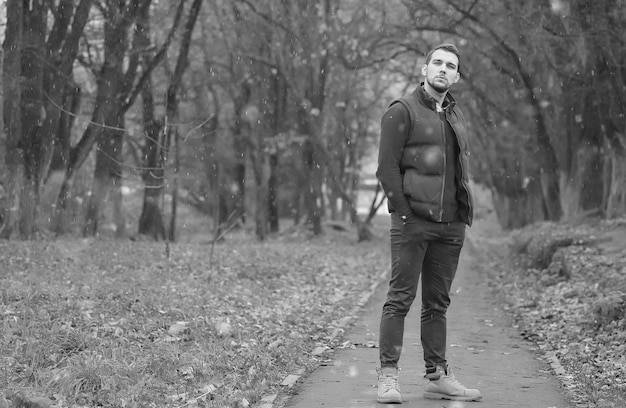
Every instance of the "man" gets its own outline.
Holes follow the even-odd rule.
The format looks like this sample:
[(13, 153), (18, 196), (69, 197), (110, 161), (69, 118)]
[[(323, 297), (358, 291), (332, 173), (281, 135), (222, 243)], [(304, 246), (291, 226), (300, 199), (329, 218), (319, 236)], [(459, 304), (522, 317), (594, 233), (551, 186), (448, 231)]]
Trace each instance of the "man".
[(398, 364), (403, 344), (404, 320), (416, 296), (420, 275), (422, 282), (421, 333), (427, 380), (424, 398), (469, 401), (482, 399), (480, 391), (466, 388), (456, 380), (450, 371), (446, 358), (447, 309), (450, 303), (450, 291), (464, 240), (466, 225), (471, 225), (473, 214), (473, 200), (469, 185), (468, 162), (469, 154), (465, 119), (455, 100), (447, 91), (460, 80), (460, 53), (453, 44), (441, 44), (429, 52), (421, 72), (425, 81), (407, 97), (394, 100), (381, 119), (381, 135), (377, 176), (387, 196), (391, 220), (390, 236), (392, 267), (387, 298), (383, 308), (380, 325), (380, 364), (378, 384), (378, 401), (382, 403), (402, 403), (398, 380)]

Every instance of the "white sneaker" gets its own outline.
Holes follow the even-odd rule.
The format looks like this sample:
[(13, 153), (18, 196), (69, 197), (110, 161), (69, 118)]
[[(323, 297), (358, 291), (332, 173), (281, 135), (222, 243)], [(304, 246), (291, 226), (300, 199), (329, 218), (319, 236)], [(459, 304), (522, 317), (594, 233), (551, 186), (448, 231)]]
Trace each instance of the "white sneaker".
[(392, 403), (400, 404), (402, 401), (398, 380), (398, 368), (382, 368), (378, 370), (378, 402), (387, 404)]
[(477, 401), (481, 400), (482, 396), (479, 390), (475, 389), (468, 389), (458, 381), (450, 371), (449, 368), (447, 374), (443, 367), (438, 366), (436, 373), (432, 373), (427, 375), (430, 380), (425, 389), (424, 396), (425, 399), (436, 399), (462, 401)]

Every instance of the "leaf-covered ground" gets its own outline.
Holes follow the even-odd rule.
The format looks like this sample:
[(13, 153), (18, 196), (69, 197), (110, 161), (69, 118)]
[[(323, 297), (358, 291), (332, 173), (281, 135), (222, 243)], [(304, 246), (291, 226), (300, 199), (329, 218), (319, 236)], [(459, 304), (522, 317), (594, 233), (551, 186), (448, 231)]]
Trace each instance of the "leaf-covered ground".
[(574, 406), (589, 408), (614, 408), (626, 406), (626, 219), (588, 223), (576, 226), (548, 223), (534, 225), (509, 234), (508, 244), (513, 257), (506, 261), (500, 257), (493, 265), (492, 287), (515, 317), (522, 336), (537, 344), (538, 351), (549, 363), (566, 388)]
[[(327, 228), (325, 236), (313, 240), (307, 232), (295, 229), (261, 243), (234, 233), (217, 245), (212, 258), (210, 244), (171, 244), (104, 240), (60, 240), (45, 242), (0, 242), (0, 391), (0, 408), (7, 398), (13, 403), (23, 396), (40, 397), (40, 406), (163, 407), (235, 407), (260, 406), (290, 392), (289, 384), (327, 360), (327, 350), (341, 346), (341, 333), (371, 289), (388, 269), (388, 246), (384, 224), (370, 243), (356, 243), (356, 233)], [(484, 228), (490, 224), (478, 219), (471, 238), (483, 248), (492, 288), (515, 319), (522, 336), (536, 344), (538, 354), (547, 360), (563, 383), (576, 407), (616, 408), (626, 406), (626, 322), (626, 220), (571, 226), (548, 223), (536, 225), (503, 236)]]
[(0, 242), (0, 387), (9, 399), (18, 398), (17, 392), (48, 399), (54, 407), (81, 406), (123, 407), (243, 407), (273, 399), (286, 379), (306, 373), (324, 359), (324, 351), (340, 339), (339, 333), (355, 312), (364, 295), (388, 267), (388, 245), (384, 235), (367, 243), (356, 243), (356, 232), (339, 232), (330, 228), (323, 237), (315, 239), (297, 230), (261, 243), (234, 235), (216, 246), (211, 260), (210, 245), (173, 244), (166, 250), (165, 244), (106, 240), (60, 240), (49, 242)]

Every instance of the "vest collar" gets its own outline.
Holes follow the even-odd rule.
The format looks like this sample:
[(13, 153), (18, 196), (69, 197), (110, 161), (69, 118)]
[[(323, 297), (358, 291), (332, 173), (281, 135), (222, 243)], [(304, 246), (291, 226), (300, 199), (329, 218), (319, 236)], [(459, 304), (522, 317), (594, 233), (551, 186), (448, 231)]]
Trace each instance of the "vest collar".
[[(424, 86), (424, 82), (421, 82), (417, 90), (420, 99), (424, 105), (434, 111), (437, 111), (436, 107), (437, 101), (429, 94), (425, 91)], [(448, 92), (445, 97), (442, 106), (443, 111), (445, 111), (454, 109), (456, 102), (455, 98)]]

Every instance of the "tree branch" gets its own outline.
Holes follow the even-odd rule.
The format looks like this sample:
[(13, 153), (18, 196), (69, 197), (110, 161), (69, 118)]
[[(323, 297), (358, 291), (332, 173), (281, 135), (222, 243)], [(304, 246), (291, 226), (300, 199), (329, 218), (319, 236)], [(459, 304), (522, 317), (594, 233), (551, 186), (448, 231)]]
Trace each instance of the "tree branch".
[(146, 64), (146, 67), (142, 74), (125, 100), (122, 105), (122, 112), (127, 111), (132, 105), (141, 92), (143, 85), (154, 69), (165, 57), (168, 49), (178, 28), (183, 13), (185, 0), (180, 0), (176, 13), (172, 27), (165, 42), (152, 60)]

